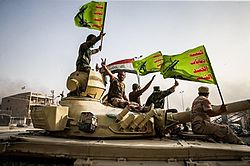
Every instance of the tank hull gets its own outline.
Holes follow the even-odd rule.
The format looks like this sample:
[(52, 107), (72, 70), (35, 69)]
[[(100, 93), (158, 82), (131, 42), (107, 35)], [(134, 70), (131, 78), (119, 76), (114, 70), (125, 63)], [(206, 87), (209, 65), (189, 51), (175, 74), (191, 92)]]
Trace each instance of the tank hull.
[(193, 164), (198, 162), (203, 164), (214, 163), (214, 165), (219, 163), (225, 165), (235, 163), (238, 165), (245, 165), (249, 164), (250, 150), (250, 146), (227, 144), (203, 142), (195, 140), (175, 140), (166, 138), (162, 139), (156, 139), (124, 140), (82, 140), (72, 139), (56, 138), (44, 136), (12, 136), (12, 138), (2, 140), (0, 146), (0, 154), (1, 158), (8, 159), (8, 156), (23, 158), (21, 157), (37, 158), (69, 159), (72, 163), (72, 165), (119, 165), (140, 165), (144, 164), (149, 165), (184, 165), (191, 162)]

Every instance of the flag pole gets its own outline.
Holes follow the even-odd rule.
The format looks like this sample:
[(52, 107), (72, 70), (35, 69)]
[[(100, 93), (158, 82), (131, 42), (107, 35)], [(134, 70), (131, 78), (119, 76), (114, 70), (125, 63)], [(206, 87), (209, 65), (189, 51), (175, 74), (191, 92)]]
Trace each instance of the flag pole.
[(140, 87), (140, 78), (137, 72), (136, 76), (137, 75), (138, 84)]
[[(139, 87), (140, 85), (140, 77), (138, 73), (136, 72), (138, 83)], [(134, 57), (134, 59), (139, 59), (144, 56), (142, 55), (138, 56), (140, 57)]]
[[(106, 15), (107, 3), (106, 1), (105, 4), (104, 14), (103, 23), (103, 27), (101, 31), (101, 35), (104, 31), (104, 28)], [(103, 34), (101, 37), (101, 42), (100, 46), (102, 49), (103, 39)]]
[(226, 104), (224, 102), (224, 101), (220, 88), (218, 84), (219, 83), (216, 84), (220, 97), (221, 97), (222, 105)]
[[(212, 74), (214, 77), (218, 91), (222, 102), (222, 105), (225, 105), (223, 97), (220, 89), (219, 85), (215, 76), (215, 73), (214, 72), (208, 56), (207, 56), (208, 60), (208, 63), (211, 69), (212, 73)], [(228, 119), (227, 115), (223, 114), (225, 115), (222, 114), (221, 116), (222, 122), (223, 124), (227, 124), (228, 123)], [(206, 51), (205, 46), (203, 46), (206, 54), (207, 55), (208, 55)]]
[(205, 46), (203, 46), (204, 48), (204, 50), (207, 56), (209, 66), (210, 66), (212, 73), (213, 77), (214, 75), (214, 80), (215, 80), (218, 91), (222, 102), (222, 105), (226, 104), (224, 102), (224, 101), (221, 91), (219, 85), (215, 76), (215, 74), (209, 59), (207, 52), (205, 48)]

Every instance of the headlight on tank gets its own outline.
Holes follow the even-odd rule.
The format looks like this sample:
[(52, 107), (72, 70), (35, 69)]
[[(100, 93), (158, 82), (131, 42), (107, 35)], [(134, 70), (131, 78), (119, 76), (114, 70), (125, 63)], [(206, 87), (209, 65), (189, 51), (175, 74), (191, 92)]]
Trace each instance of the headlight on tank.
[(97, 126), (97, 118), (93, 113), (89, 112), (82, 112), (80, 116), (80, 118), (78, 124), (79, 130), (89, 133), (93, 133), (95, 130)]

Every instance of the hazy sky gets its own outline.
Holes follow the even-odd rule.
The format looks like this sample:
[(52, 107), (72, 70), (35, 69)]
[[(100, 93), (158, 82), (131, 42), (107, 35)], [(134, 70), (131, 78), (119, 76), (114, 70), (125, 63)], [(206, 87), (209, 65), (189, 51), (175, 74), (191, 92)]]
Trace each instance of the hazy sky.
[[(230, 102), (243, 99), (250, 98), (250, 78), (248, 73), (250, 69), (250, 1), (212, 2), (195, 1), (191, 2), (159, 1), (108, 1), (108, 6), (105, 27), (106, 36), (104, 37), (103, 50), (92, 58), (91, 65), (93, 69), (95, 64), (101, 62), (100, 58), (106, 58), (108, 63), (127, 58), (143, 55), (144, 57), (158, 51), (166, 55), (178, 54), (201, 45), (205, 45), (209, 57), (224, 98), (225, 102)], [(68, 93), (65, 84), (68, 75), (75, 70), (75, 64), (78, 53), (78, 47), (85, 39), (88, 34), (92, 33), (98, 35), (98, 31), (75, 27), (73, 19), (80, 7), (90, 1), (70, 0), (44, 0), (40, 1), (32, 0), (0, 0), (0, 97), (31, 90), (49, 94), (53, 88), (57, 96), (63, 90)], [(197, 88), (202, 85), (207, 86), (211, 89), (210, 100), (215, 104), (221, 103), (217, 88), (213, 85), (180, 80), (176, 92), (169, 97), (170, 107), (182, 110), (182, 104), (186, 107), (190, 107), (193, 99), (197, 96)], [(173, 78), (165, 79), (157, 72), (156, 78), (152, 85), (142, 98), (143, 103), (155, 85), (160, 85), (162, 89), (167, 89), (174, 84)], [(127, 74), (126, 83), (126, 89), (127, 95), (131, 90), (131, 85), (137, 81), (135, 75)], [(142, 87), (150, 80), (153, 74), (141, 77)], [(21, 90), (24, 85), (27, 89)]]

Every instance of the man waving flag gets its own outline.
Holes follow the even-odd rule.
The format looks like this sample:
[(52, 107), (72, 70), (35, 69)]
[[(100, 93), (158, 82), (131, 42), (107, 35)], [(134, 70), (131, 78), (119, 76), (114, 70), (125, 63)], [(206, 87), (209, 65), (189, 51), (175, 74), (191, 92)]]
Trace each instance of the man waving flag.
[(103, 31), (103, 30), (105, 19), (106, 12), (107, 2), (98, 2), (92, 1), (82, 6), (77, 14), (74, 18), (75, 25), (79, 27), (86, 27), (90, 29), (94, 29), (96, 30)]

